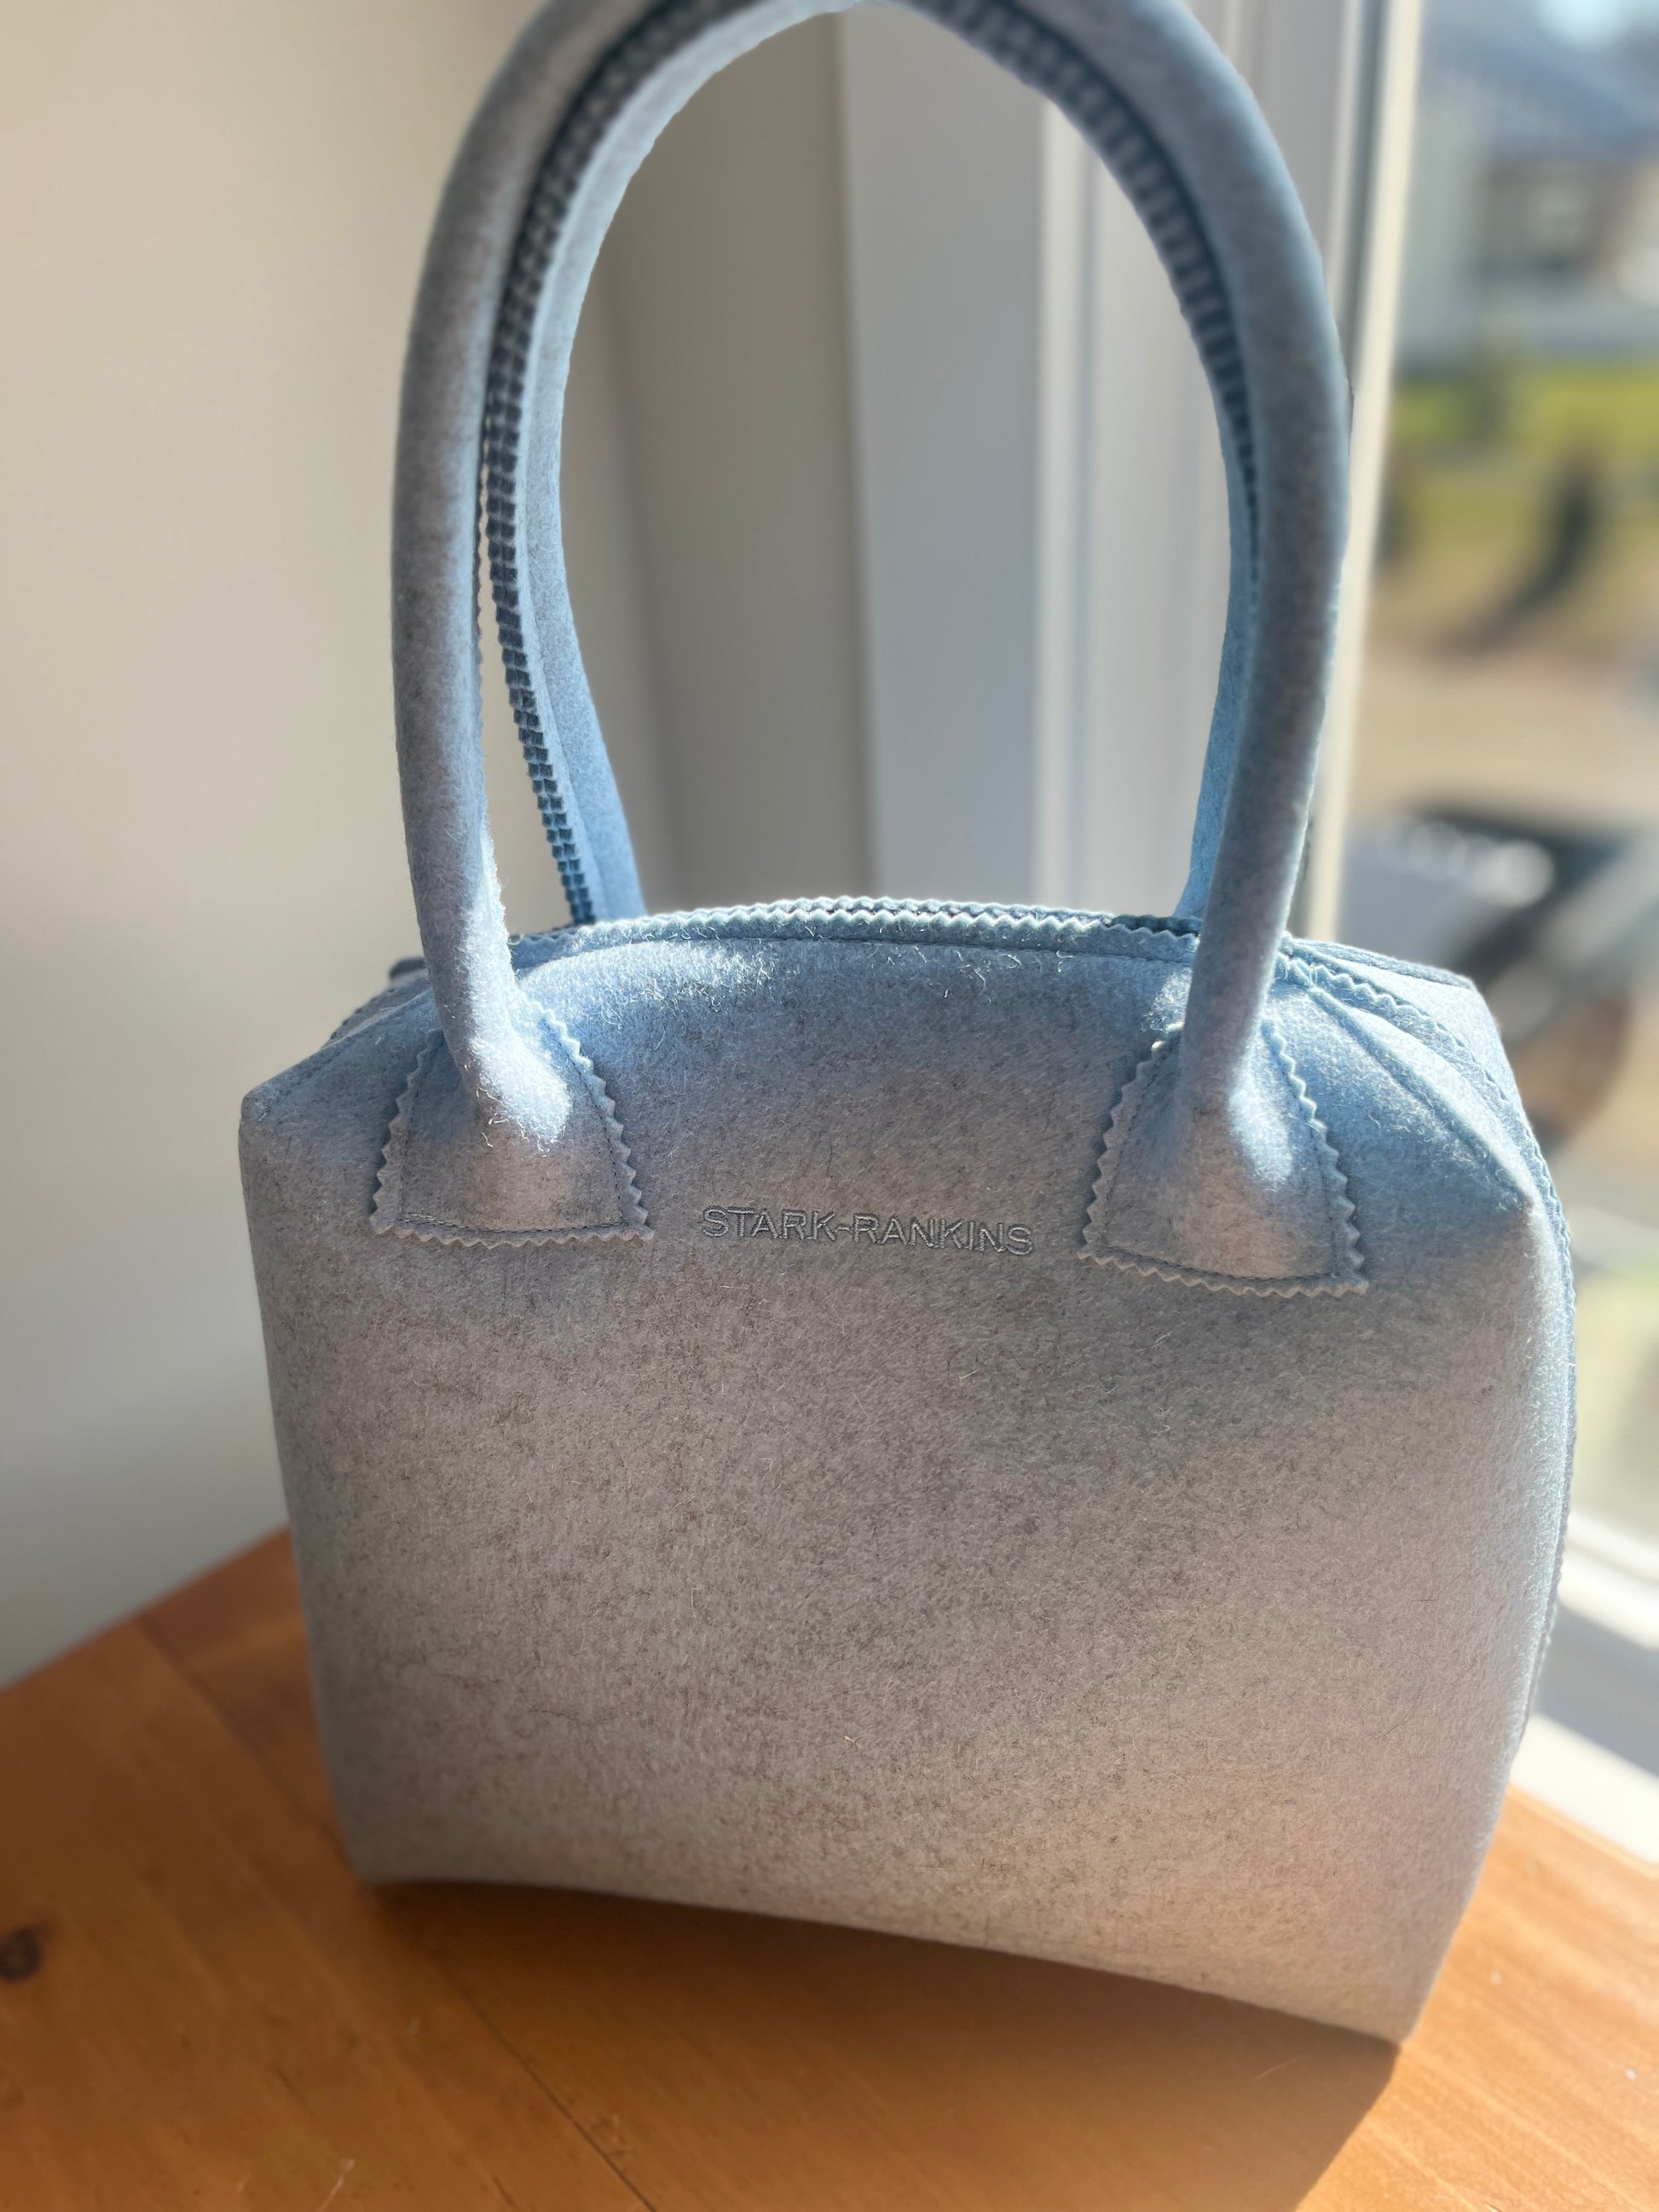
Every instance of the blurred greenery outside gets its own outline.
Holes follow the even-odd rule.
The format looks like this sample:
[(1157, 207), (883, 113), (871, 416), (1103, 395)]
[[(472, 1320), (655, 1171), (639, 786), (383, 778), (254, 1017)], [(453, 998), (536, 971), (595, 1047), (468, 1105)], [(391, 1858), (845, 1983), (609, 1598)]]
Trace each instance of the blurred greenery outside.
[[(1521, 359), (1493, 347), (1459, 373), (1403, 378), (1396, 393), (1356, 771), (1355, 820), (1443, 804), (1589, 829), (1659, 826), (1659, 358), (1601, 362)], [(1650, 986), (1638, 1000), (1626, 1063), (1608, 1099), (1551, 1161), (1582, 1251), (1579, 1314), (1581, 1422), (1574, 1500), (1645, 1543), (1659, 1544), (1659, 991)], [(1634, 1229), (1601, 1258), (1590, 1223), (1616, 1220)], [(1552, 574), (1559, 572), (1528, 604), (1528, 583)]]
[(1639, 1262), (1591, 1273), (1581, 1285), (1577, 1321), (1579, 1341), (1579, 1428), (1575, 1502), (1607, 1518), (1647, 1543), (1659, 1545), (1659, 1483), (1655, 1480), (1656, 1452), (1659, 1450), (1659, 1262)]
[(1583, 580), (1531, 624), (1527, 642), (1595, 669), (1617, 665), (1659, 685), (1659, 361), (1616, 363), (1514, 363), (1490, 356), (1463, 374), (1406, 380), (1395, 399), (1382, 556), (1373, 618), (1377, 642), (1434, 647), (1455, 643), (1460, 621), (1472, 620), (1499, 594), (1543, 541), (1553, 496), (1569, 471), (1588, 483), (1596, 506), (1596, 542), (1589, 549)]

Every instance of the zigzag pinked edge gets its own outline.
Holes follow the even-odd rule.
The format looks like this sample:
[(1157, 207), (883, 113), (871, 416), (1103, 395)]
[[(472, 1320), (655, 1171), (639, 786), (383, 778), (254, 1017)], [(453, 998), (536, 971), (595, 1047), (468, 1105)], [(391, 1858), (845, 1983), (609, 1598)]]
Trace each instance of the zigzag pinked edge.
[(1170, 1274), (1150, 1261), (1135, 1262), (1116, 1255), (1106, 1240), (1104, 1213), (1115, 1185), (1127, 1139), (1139, 1106), (1139, 1095), (1147, 1090), (1161, 1060), (1180, 1037), (1182, 1024), (1176, 1023), (1153, 1042), (1117, 1093), (1107, 1115), (1079, 1249), (1079, 1257), (1123, 1266), (1135, 1272), (1161, 1275), (1163, 1279), (1200, 1281), (1200, 1276), (1179, 1271)]
[(371, 1226), (377, 1234), (392, 1234), (423, 1242), (475, 1249), (611, 1240), (652, 1241), (653, 1233), (625, 1135), (610, 1092), (576, 1039), (556, 1017), (543, 1010), (540, 1016), (576, 1067), (601, 1116), (609, 1145), (613, 1180), (619, 1206), (633, 1218), (616, 1223), (551, 1229), (482, 1231), (402, 1218), (403, 1164), (420, 1083), (439, 1050), (447, 1048), (441, 1030), (434, 1030), (422, 1042), (396, 1106), (384, 1146), (370, 1209)]
[(404, 1159), (412, 1124), (412, 1114), (420, 1084), (438, 1049), (445, 1045), (441, 1030), (431, 1032), (422, 1042), (398, 1099), (383, 1147), (370, 1208), (371, 1225), (377, 1234), (402, 1233), (402, 1188)]
[(1261, 1297), (1337, 1296), (1364, 1292), (1368, 1287), (1354, 1206), (1334, 1147), (1280, 1030), (1271, 1020), (1263, 1019), (1262, 1033), (1314, 1139), (1333, 1238), (1334, 1269), (1326, 1274), (1279, 1282), (1182, 1267), (1107, 1243), (1104, 1216), (1139, 1102), (1164, 1055), (1177, 1044), (1182, 1026), (1177, 1023), (1155, 1041), (1118, 1093), (1108, 1118), (1078, 1252), (1079, 1260), (1185, 1286)]
[(1366, 1286), (1364, 1253), (1348, 1181), (1328, 1129), (1279, 1028), (1269, 1017), (1262, 1020), (1262, 1032), (1287, 1080), (1313, 1138), (1324, 1182), (1334, 1245), (1347, 1269), (1347, 1279), (1324, 1285), (1333, 1294), (1364, 1290)]
[(648, 1240), (653, 1233), (631, 1158), (631, 1152), (614, 1102), (606, 1086), (575, 1036), (556, 1015), (544, 1010), (541, 1017), (578, 1069), (601, 1116), (611, 1147), (612, 1171), (619, 1206), (633, 1218), (612, 1229), (580, 1233), (628, 1235)]
[(1158, 941), (1185, 947), (1196, 942), (1197, 924), (1182, 917), (1168, 918), (975, 902), (849, 896), (757, 903), (727, 908), (693, 909), (579, 924), (514, 939), (514, 950), (540, 955), (526, 965), (626, 945), (672, 940), (697, 942), (749, 936), (786, 941), (901, 942), (974, 942), (994, 949), (1077, 951), (1112, 950), (1113, 940), (1138, 939), (1144, 947)]
[(1297, 954), (1285, 963), (1290, 974), (1316, 1005), (1322, 998), (1340, 1004), (1360, 1005), (1392, 1028), (1414, 1038), (1473, 1085), (1503, 1122), (1525, 1159), (1557, 1241), (1571, 1290), (1572, 1280), (1571, 1232), (1544, 1156), (1517, 1097), (1507, 1099), (1500, 1087), (1460, 1036), (1425, 1009), (1385, 991), (1348, 967)]
[[(521, 623), (522, 515), (520, 487), (526, 399), (546, 280), (582, 179), (613, 125), (647, 80), (711, 26), (738, 10), (747, 0), (662, 0), (601, 53), (556, 128), (529, 191), (492, 337), (482, 462), (485, 538), (511, 700), (537, 800), (574, 917), (586, 922), (594, 913), (573, 793), (561, 787), (550, 732), (543, 728)], [(1165, 269), (1215, 398), (1254, 549), (1259, 528), (1257, 443), (1238, 325), (1227, 279), (1182, 174), (1133, 104), (1060, 29), (1036, 21), (1013, 0), (927, 0), (929, 14), (1058, 104), (1094, 148), (1133, 206)]]
[[(983, 943), (994, 949), (1048, 951), (1082, 956), (1121, 954), (1126, 940), (1143, 953), (1157, 944), (1188, 948), (1197, 941), (1198, 924), (1183, 917), (1118, 916), (1095, 912), (871, 897), (806, 899), (720, 909), (693, 909), (514, 934), (509, 940), (517, 974), (528, 976), (557, 960), (635, 943), (708, 942), (750, 935), (778, 942)], [(315, 1051), (285, 1073), (291, 1078), (321, 1067), (355, 1037), (392, 1016), (430, 988), (422, 963), (398, 963), (406, 971), (345, 1018)], [(771, 922), (872, 918), (884, 926), (878, 930), (777, 929)], [(1174, 948), (1166, 955), (1174, 965), (1183, 955)]]

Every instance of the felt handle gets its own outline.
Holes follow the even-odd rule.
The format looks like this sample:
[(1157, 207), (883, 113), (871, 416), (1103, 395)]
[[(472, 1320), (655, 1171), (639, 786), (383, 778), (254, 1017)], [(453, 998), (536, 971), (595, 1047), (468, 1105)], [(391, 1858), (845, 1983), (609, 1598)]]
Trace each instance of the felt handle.
[[(610, 219), (655, 136), (702, 82), (743, 50), (841, 0), (557, 0), (520, 38), (469, 132), (444, 195), (422, 281), (404, 380), (395, 501), (393, 643), (400, 768), (414, 891), (436, 1001), (450, 1049), (485, 1121), (542, 1146), (556, 1141), (568, 1110), (511, 969), (488, 826), (480, 753), (475, 554), (479, 476), (488, 454), (490, 550), (511, 690), (576, 919), (638, 912), (641, 902), (629, 844), (575, 645), (558, 532), (558, 440), (569, 355), (582, 296)], [(1346, 387), (1317, 255), (1279, 154), (1245, 86), (1176, 0), (914, 0), (915, 4), (1056, 101), (1107, 162), (1143, 216), (1175, 287), (1212, 384), (1227, 472), (1233, 552), (1229, 623), (1183, 910), (1203, 916), (1179, 1061), (1182, 1115), (1221, 1116), (1243, 1083), (1300, 861), (1326, 686), (1346, 527)]]

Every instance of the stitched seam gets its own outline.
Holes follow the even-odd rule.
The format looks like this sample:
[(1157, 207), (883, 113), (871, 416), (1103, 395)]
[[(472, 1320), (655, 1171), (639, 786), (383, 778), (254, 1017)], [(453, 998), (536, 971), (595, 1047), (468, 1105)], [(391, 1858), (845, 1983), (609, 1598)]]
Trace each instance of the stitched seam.
[[(1085, 1222), (1084, 1249), (1087, 1254), (1089, 1233), (1098, 1227), (1103, 1238), (1105, 1234), (1103, 1216), (1116, 1181), (1128, 1135), (1162, 1054), (1166, 1054), (1181, 1032), (1178, 1022), (1155, 1040), (1120, 1090), (1109, 1111), (1097, 1157), (1097, 1173)], [(1139, 1092), (1127, 1121), (1119, 1127), (1120, 1119), (1133, 1094)], [(1103, 1218), (1097, 1224), (1097, 1212)]]
[(1364, 1261), (1354, 1206), (1335, 1146), (1280, 1030), (1270, 1018), (1263, 1018), (1262, 1030), (1312, 1134), (1320, 1168), (1334, 1265), (1346, 1261), (1356, 1277), (1364, 1275)]
[(1181, 1285), (1260, 1297), (1340, 1296), (1362, 1293), (1369, 1287), (1363, 1279), (1333, 1280), (1324, 1276), (1301, 1277), (1280, 1281), (1225, 1275), (1182, 1268), (1166, 1261), (1153, 1261), (1121, 1247), (1106, 1246), (1097, 1251), (1086, 1251), (1079, 1255), (1097, 1262)]
[[(523, 937), (514, 941), (520, 948), (545, 948), (544, 958), (526, 963), (526, 972), (550, 960), (638, 943), (718, 941), (743, 938), (775, 942), (974, 944), (991, 949), (1132, 956), (1148, 951), (1155, 939), (1195, 943), (1198, 926), (1184, 919), (1113, 915), (1084, 911), (862, 897), (782, 902), (608, 920)], [(1118, 939), (1141, 939), (1140, 945), (1087, 944), (1077, 940), (1109, 934)]]
[[(860, 898), (790, 902), (730, 909), (704, 909), (621, 919), (516, 936), (511, 942), (516, 950), (544, 948), (541, 957), (521, 963), (517, 972), (529, 974), (552, 961), (636, 943), (723, 941), (735, 939), (781, 943), (909, 944), (944, 946), (977, 943), (989, 949), (1121, 958), (1145, 957), (1156, 939), (1196, 940), (1199, 926), (1187, 918), (1123, 917), (1077, 911)], [(312, 1073), (330, 1063), (345, 1046), (430, 989), (423, 975), (404, 999), (382, 992), (348, 1017), (314, 1052), (271, 1081)], [(1105, 945), (1011, 942), (988, 933), (997, 925), (988, 917), (1002, 917), (1009, 932), (1017, 928), (1105, 932), (1130, 942)], [(766, 917), (810, 914), (836, 918), (867, 913), (878, 922), (896, 926), (820, 933), (764, 927)]]
[(633, 1218), (613, 1224), (528, 1230), (472, 1230), (427, 1215), (405, 1212), (402, 1204), (403, 1165), (421, 1084), (444, 1042), (441, 1029), (429, 1034), (420, 1047), (401, 1092), (384, 1143), (370, 1209), (371, 1225), (380, 1233), (413, 1234), (428, 1241), (477, 1245), (509, 1242), (565, 1242), (601, 1237), (633, 1237), (649, 1242), (653, 1234), (632, 1163), (631, 1153), (607, 1087), (571, 1032), (555, 1016), (544, 1012), (542, 1017), (578, 1070), (604, 1124), (613, 1189), (619, 1208)]
[(1423, 1109), (1490, 1182), (1512, 1198), (1528, 1194), (1493, 1161), (1478, 1131), (1468, 1125), (1462, 1115), (1409, 1067), (1400, 1066), (1388, 1059), (1376, 1040), (1356, 1024), (1334, 995), (1313, 993), (1316, 1002), (1326, 1001), (1327, 1010), (1399, 1091)]
[(543, 1017), (580, 1073), (604, 1124), (608, 1143), (614, 1194), (619, 1208), (633, 1215), (635, 1224), (643, 1230), (649, 1224), (623, 1127), (609, 1090), (574, 1036), (556, 1016), (544, 1012)]
[(529, 1231), (490, 1230), (469, 1231), (420, 1216), (412, 1216), (389, 1225), (388, 1233), (426, 1242), (476, 1249), (514, 1245), (562, 1244), (580, 1242), (628, 1240), (647, 1243), (653, 1240), (650, 1228), (624, 1224)]
[[(537, 801), (575, 922), (591, 921), (596, 910), (569, 796), (562, 793), (535, 696), (522, 619), (518, 483), (526, 395), (546, 276), (580, 182), (611, 128), (651, 74), (703, 32), (752, 4), (752, 0), (670, 0), (624, 34), (597, 63), (554, 134), (531, 190), (494, 331), (484, 412), (482, 483), (489, 574), (509, 696)], [(1245, 522), (1253, 553), (1256, 538), (1259, 499), (1248, 390), (1228, 288), (1199, 214), (1171, 160), (1137, 110), (1064, 36), (1035, 21), (1009, 0), (919, 0), (928, 13), (1065, 109), (1113, 173), (1160, 253), (1228, 429), (1244, 495)]]
[[(519, 973), (530, 973), (553, 960), (636, 944), (732, 940), (862, 944), (978, 945), (995, 950), (1051, 951), (1062, 957), (1144, 957), (1157, 940), (1196, 941), (1200, 926), (1189, 918), (1135, 915), (994, 903), (848, 896), (755, 903), (743, 907), (681, 910), (523, 933), (512, 939), (516, 951), (541, 956), (520, 962)], [(1413, 1034), (1416, 1021), (1437, 1032), (1436, 1047), (1462, 1062), (1468, 1048), (1431, 1016), (1403, 1006), (1359, 977), (1309, 957), (1288, 939), (1276, 964), (1276, 981), (1305, 992), (1322, 977), (1340, 992), (1358, 991), (1375, 1000), (1378, 1012)], [(284, 1073), (295, 1075), (321, 1067), (348, 1042), (429, 988), (423, 978), (398, 999), (391, 986), (348, 1016), (314, 1053)], [(867, 921), (867, 928), (839, 927), (827, 933), (779, 926), (796, 921)], [(1498, 1104), (1503, 1102), (1486, 1072), (1473, 1063), (1469, 1071)], [(1115, 941), (1088, 943), (1078, 940), (1092, 936)]]
[[(1281, 1034), (1271, 1021), (1263, 1020), (1264, 1034), (1314, 1139), (1332, 1245), (1331, 1271), (1283, 1281), (1190, 1269), (1106, 1242), (1106, 1214), (1127, 1142), (1160, 1061), (1177, 1042), (1182, 1024), (1176, 1024), (1156, 1040), (1121, 1089), (1108, 1115), (1097, 1161), (1097, 1174), (1079, 1248), (1079, 1258), (1108, 1263), (1185, 1285), (1263, 1295), (1335, 1295), (1366, 1290), (1363, 1254), (1348, 1185), (1330, 1138)], [(1119, 1123), (1125, 1105), (1139, 1090), (1127, 1121)], [(1332, 1279), (1345, 1261), (1352, 1273), (1346, 1279)]]
[(1407, 961), (1368, 949), (1359, 951), (1317, 940), (1303, 940), (1299, 957), (1307, 963), (1328, 965), (1363, 983), (1368, 980), (1364, 971), (1371, 968), (1455, 989), (1460, 994), (1477, 997), (1480, 995), (1473, 981), (1462, 974)]
[[(1200, 926), (1189, 918), (1145, 916), (1002, 904), (850, 896), (765, 902), (726, 908), (693, 909), (576, 925), (514, 937), (514, 950), (540, 955), (520, 963), (519, 973), (531, 973), (552, 961), (638, 944), (735, 940), (939, 945), (972, 944), (994, 950), (1050, 951), (1062, 957), (1144, 958), (1158, 939), (1195, 943)], [(1359, 977), (1304, 955), (1296, 940), (1287, 939), (1276, 963), (1276, 981), (1305, 992), (1322, 977), (1340, 993), (1358, 992), (1375, 1002), (1377, 1012), (1414, 1035), (1413, 1021), (1434, 1030), (1437, 1039), (1421, 1038), (1462, 1065), (1468, 1048), (1432, 1017), (1401, 1005)], [(346, 1018), (321, 1047), (284, 1073), (297, 1077), (325, 1066), (345, 1045), (430, 987), (422, 980), (400, 999), (389, 988)], [(825, 933), (786, 925), (815, 920), (870, 924), (865, 928), (839, 927)], [(1468, 1071), (1498, 1105), (1504, 1103), (1486, 1072), (1471, 1062)], [(1089, 936), (1109, 938), (1110, 943), (1078, 941)]]
[(536, 696), (524, 632), (520, 565), (518, 477), (532, 343), (547, 272), (582, 178), (611, 127), (653, 71), (701, 32), (750, 3), (750, 0), (681, 0), (649, 15), (603, 55), (571, 103), (542, 161), (522, 220), (494, 333), (484, 411), (483, 468), (486, 550), (507, 689), (530, 777), (574, 923), (592, 921), (597, 906), (568, 797), (561, 790)]
[(1457, 1035), (1426, 1012), (1399, 999), (1345, 969), (1293, 956), (1287, 965), (1316, 998), (1322, 986), (1331, 997), (1360, 1003), (1443, 1058), (1483, 1096), (1521, 1152), (1554, 1230), (1570, 1283), (1571, 1279), (1571, 1235), (1544, 1158), (1525, 1116)]
[(442, 1036), (441, 1031), (427, 1036), (422, 1042), (399, 1094), (383, 1146), (370, 1207), (371, 1227), (383, 1234), (396, 1229), (401, 1216), (403, 1167), (418, 1085)]

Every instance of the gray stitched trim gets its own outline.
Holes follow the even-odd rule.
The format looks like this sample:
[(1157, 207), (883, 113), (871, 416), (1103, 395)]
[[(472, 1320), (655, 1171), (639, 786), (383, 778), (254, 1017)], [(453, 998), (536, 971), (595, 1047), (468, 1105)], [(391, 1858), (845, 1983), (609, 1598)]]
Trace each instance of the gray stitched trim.
[[(736, 939), (977, 945), (1011, 951), (1044, 951), (1067, 956), (1154, 958), (1180, 965), (1199, 934), (1197, 924), (1184, 917), (1164, 918), (987, 903), (861, 897), (802, 900), (641, 916), (521, 935), (512, 940), (514, 967), (522, 975), (555, 960), (638, 944)], [(1305, 992), (1322, 982), (1359, 997), (1385, 1020), (1413, 1035), (1475, 1081), (1512, 1127), (1514, 1111), (1451, 1030), (1353, 975), (1307, 957), (1314, 948), (1286, 938), (1277, 964), (1276, 981)], [(361, 1006), (317, 1050), (276, 1080), (297, 1078), (325, 1063), (351, 1039), (394, 1013), (430, 987), (415, 972)], [(1561, 1218), (1540, 1154), (1525, 1125), (1515, 1129), (1558, 1223)], [(1425, 969), (1438, 981), (1459, 980)]]
[(1477, 1171), (1515, 1210), (1523, 1209), (1541, 1194), (1532, 1189), (1530, 1174), (1516, 1176), (1495, 1157), (1492, 1142), (1451, 1098), (1441, 1094), (1418, 1070), (1394, 1057), (1382, 1041), (1355, 1018), (1357, 1012), (1376, 1013), (1320, 987), (1311, 987), (1310, 995), (1400, 1092), (1424, 1111)]
[(619, 1219), (611, 1223), (525, 1230), (472, 1229), (407, 1212), (403, 1202), (403, 1164), (422, 1083), (437, 1054), (447, 1049), (441, 1029), (424, 1037), (398, 1097), (383, 1146), (368, 1213), (374, 1232), (467, 1247), (524, 1244), (556, 1244), (608, 1239), (651, 1240), (653, 1234), (638, 1185), (629, 1147), (608, 1088), (572, 1033), (555, 1017), (544, 1012), (542, 1018), (576, 1068), (603, 1123), (609, 1147), (609, 1164)]
[(1190, 1268), (1108, 1243), (1107, 1218), (1129, 1127), (1124, 1114), (1146, 1087), (1157, 1066), (1180, 1040), (1181, 1024), (1176, 1023), (1158, 1036), (1121, 1088), (1108, 1115), (1078, 1251), (1079, 1259), (1188, 1286), (1277, 1297), (1364, 1293), (1368, 1288), (1363, 1249), (1346, 1177), (1326, 1126), (1277, 1024), (1264, 1018), (1262, 1030), (1270, 1052), (1287, 1082), (1316, 1150), (1331, 1243), (1331, 1266), (1322, 1274), (1291, 1279), (1251, 1278)]
[[(1509, 1097), (1455, 1031), (1418, 1006), (1378, 988), (1349, 968), (1292, 955), (1287, 964), (1291, 978), (1316, 994), (1323, 991), (1334, 998), (1364, 1006), (1384, 1022), (1413, 1037), (1459, 1073), (1481, 1095), (1521, 1151), (1553, 1228), (1571, 1300), (1573, 1291), (1570, 1231), (1545, 1160), (1530, 1126), (1516, 1097)], [(1437, 970), (1419, 971), (1428, 980), (1467, 980), (1444, 977)]]
[(1361, 953), (1352, 948), (1325, 941), (1297, 939), (1299, 956), (1338, 970), (1364, 982), (1365, 969), (1431, 982), (1468, 995), (1480, 996), (1477, 988), (1468, 976), (1420, 963), (1411, 962), (1368, 948)]
[[(485, 406), (483, 457), (485, 539), (508, 692), (536, 799), (575, 924), (594, 921), (596, 903), (537, 707), (521, 616), (521, 543), (515, 484), (536, 319), (549, 268), (580, 182), (603, 140), (639, 88), (674, 55), (756, 0), (667, 0), (603, 56), (556, 131), (531, 192), (496, 323)], [(914, 0), (910, 2), (1054, 101), (1102, 155), (1135, 208), (1169, 274), (1237, 456), (1251, 544), (1255, 540), (1257, 495), (1248, 393), (1230, 299), (1213, 250), (1178, 173), (1134, 107), (1064, 37), (1034, 21), (1012, 0)]]
[[(734, 939), (780, 942), (811, 940), (951, 945), (981, 945), (995, 949), (1182, 961), (1178, 946), (1196, 941), (1198, 925), (1185, 918), (1117, 916), (1081, 911), (861, 897), (792, 902), (628, 918), (518, 936), (510, 940), (514, 968), (522, 975), (553, 960), (636, 943), (709, 941)], [(278, 1084), (305, 1076), (325, 1065), (350, 1042), (430, 990), (424, 973), (416, 968), (353, 1012), (314, 1052), (271, 1081)], [(244, 1108), (273, 1087), (269, 1082), (249, 1093)]]
[(648, 1238), (652, 1233), (628, 1142), (610, 1090), (574, 1036), (557, 1017), (544, 1010), (541, 1018), (577, 1069), (605, 1127), (609, 1144), (613, 1191), (619, 1213), (625, 1218), (617, 1226)]
[(769, 942), (815, 941), (978, 945), (991, 949), (1116, 954), (1150, 953), (1158, 939), (1168, 944), (1172, 959), (1197, 941), (1197, 925), (1188, 921), (1045, 908), (957, 902), (850, 897), (790, 901), (602, 921), (514, 940), (514, 967), (522, 974), (554, 959), (633, 944), (748, 939)]

